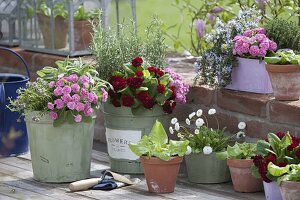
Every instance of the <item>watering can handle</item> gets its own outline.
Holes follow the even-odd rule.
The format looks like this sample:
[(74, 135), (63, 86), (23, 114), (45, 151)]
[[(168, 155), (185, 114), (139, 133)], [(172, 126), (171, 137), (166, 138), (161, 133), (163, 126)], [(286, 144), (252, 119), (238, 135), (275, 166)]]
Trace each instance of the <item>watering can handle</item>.
[(14, 51), (8, 48), (2, 47), (0, 47), (0, 50), (7, 51), (11, 53), (20, 59), (21, 61), (24, 65), (26, 69), (26, 71), (28, 75), (28, 76), (30, 80), (30, 74), (28, 65), (21, 55)]
[(2, 132), (4, 132), (5, 121), (4, 119), (5, 115), (4, 117), (5, 113), (5, 91), (4, 84), (2, 83), (0, 83), (0, 136)]

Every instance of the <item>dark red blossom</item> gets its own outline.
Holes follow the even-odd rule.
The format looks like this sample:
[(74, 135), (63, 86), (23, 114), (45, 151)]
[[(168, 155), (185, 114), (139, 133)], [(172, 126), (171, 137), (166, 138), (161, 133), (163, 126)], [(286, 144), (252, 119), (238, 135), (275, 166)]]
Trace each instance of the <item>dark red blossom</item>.
[(253, 162), (256, 167), (257, 167), (258, 171), (259, 172), (261, 176), (264, 181), (269, 183), (270, 182), (272, 181), (267, 177), (267, 165), (262, 156), (261, 155), (257, 155), (253, 157)]
[(149, 109), (153, 107), (155, 103), (154, 99), (152, 98), (148, 92), (144, 91), (139, 93), (138, 93), (136, 97), (137, 97), (137, 99), (141, 101), (141, 102), (145, 108)]
[(296, 151), (295, 154), (298, 159), (300, 159), (300, 149)]
[(170, 89), (172, 90), (172, 94), (170, 98), (168, 99), (170, 100), (174, 100), (176, 97), (175, 86), (171, 86)]
[(138, 77), (142, 77), (143, 76), (143, 72), (142, 71), (138, 71), (134, 74)]
[(138, 67), (142, 65), (143, 61), (144, 60), (140, 57), (137, 57), (132, 60), (132, 64), (134, 67)]
[(125, 95), (123, 96), (122, 97), (122, 104), (127, 107), (131, 107), (134, 103), (134, 98), (130, 96), (126, 95)]
[(126, 79), (123, 78), (119, 76), (112, 76), (110, 80), (109, 81), (113, 87), (115, 91), (121, 90), (122, 89), (126, 87)]
[(287, 147), (288, 150), (291, 151), (295, 148), (299, 146), (299, 138), (294, 137), (296, 136), (291, 136), (292, 138), (292, 144)]
[(161, 107), (163, 107), (163, 111), (170, 114), (172, 113), (176, 106), (176, 102), (174, 101), (166, 100), (168, 101), (165, 101), (164, 105)]
[(127, 83), (130, 88), (132, 88), (136, 89), (141, 87), (143, 83), (144, 79), (140, 77), (128, 77), (127, 79)]
[(146, 69), (150, 72), (152, 72), (156, 74), (157, 68), (153, 67), (150, 67)]
[(164, 86), (160, 84), (157, 86), (157, 90), (159, 94), (160, 93), (163, 94), (165, 90), (165, 86)]
[(283, 132), (277, 132), (276, 134), (281, 140), (285, 135), (285, 133)]
[(116, 93), (111, 89), (108, 91), (108, 95), (112, 98), (114, 98), (112, 99), (118, 98), (118, 94)]
[(156, 72), (160, 77), (164, 75), (164, 72), (161, 70), (159, 69), (158, 68)]
[(111, 103), (116, 107), (121, 107), (121, 104), (119, 100), (117, 99), (111, 99)]
[(277, 161), (276, 155), (275, 155), (271, 153), (269, 153), (265, 159), (267, 165), (268, 164), (271, 162), (274, 164), (276, 164), (276, 159)]
[(276, 165), (280, 167), (284, 167), (289, 163), (286, 161), (284, 161), (279, 163)]

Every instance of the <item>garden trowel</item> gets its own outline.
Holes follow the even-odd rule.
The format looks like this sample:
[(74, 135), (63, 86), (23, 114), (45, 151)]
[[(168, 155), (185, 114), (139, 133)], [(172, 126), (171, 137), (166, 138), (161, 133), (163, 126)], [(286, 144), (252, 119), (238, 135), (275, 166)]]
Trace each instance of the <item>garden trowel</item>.
[[(91, 188), (94, 189), (101, 189), (106, 190), (123, 187), (123, 186), (136, 184), (137, 183), (141, 181), (138, 179), (130, 179), (125, 176), (112, 172), (108, 170), (104, 170), (99, 178), (93, 178), (77, 181), (70, 184), (69, 187), (70, 191), (73, 192), (87, 190)], [(92, 188), (100, 184), (101, 186), (94, 188)], [(106, 186), (109, 185), (109, 187)], [(109, 184), (107, 183), (110, 182)]]

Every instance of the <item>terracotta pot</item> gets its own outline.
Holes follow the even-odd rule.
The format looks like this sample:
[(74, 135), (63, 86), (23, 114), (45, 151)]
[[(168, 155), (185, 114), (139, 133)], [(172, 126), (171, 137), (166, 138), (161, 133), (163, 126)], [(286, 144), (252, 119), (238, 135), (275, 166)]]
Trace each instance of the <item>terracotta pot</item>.
[(164, 161), (158, 158), (152, 157), (148, 160), (147, 158), (142, 156), (140, 159), (143, 165), (147, 184), (149, 192), (158, 193), (170, 193), (174, 192), (174, 190), (176, 183), (177, 176), (179, 171), (180, 165), (183, 159), (182, 157), (173, 157), (168, 161)]
[(91, 42), (92, 36), (92, 26), (90, 22), (88, 21), (74, 21), (74, 45), (75, 51), (85, 50), (88, 49)]
[[(68, 25), (67, 21), (63, 18), (59, 16), (54, 18), (54, 25), (55, 31), (54, 40), (54, 49), (61, 49), (66, 47), (67, 41)], [(38, 14), (38, 17), (39, 27), (41, 31), (43, 37), (43, 41), (45, 48), (53, 48), (52, 46), (51, 23), (51, 18), (48, 16), (42, 14)]]
[(250, 169), (253, 163), (252, 159), (247, 160), (243, 159), (228, 159), (227, 162), (231, 174), (231, 178), (233, 183), (234, 190), (238, 192), (256, 192), (261, 191), (263, 186), (262, 181), (262, 180), (253, 176), (252, 175)]
[(280, 188), (283, 200), (296, 200), (300, 199), (300, 182), (284, 181), (283, 181)]
[(270, 76), (274, 94), (276, 100), (298, 100), (300, 97), (300, 66), (294, 65), (276, 65), (266, 64), (266, 68)]

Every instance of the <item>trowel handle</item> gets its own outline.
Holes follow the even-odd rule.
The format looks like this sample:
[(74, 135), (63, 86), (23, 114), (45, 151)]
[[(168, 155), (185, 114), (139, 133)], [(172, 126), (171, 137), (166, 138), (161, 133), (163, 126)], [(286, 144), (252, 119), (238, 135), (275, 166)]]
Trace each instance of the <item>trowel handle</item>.
[(86, 190), (96, 185), (103, 180), (101, 179), (103, 178), (90, 178), (92, 179), (87, 179), (74, 182), (69, 185), (69, 188), (71, 192)]

